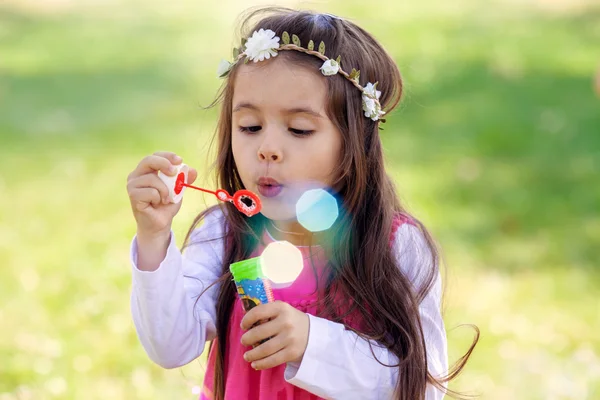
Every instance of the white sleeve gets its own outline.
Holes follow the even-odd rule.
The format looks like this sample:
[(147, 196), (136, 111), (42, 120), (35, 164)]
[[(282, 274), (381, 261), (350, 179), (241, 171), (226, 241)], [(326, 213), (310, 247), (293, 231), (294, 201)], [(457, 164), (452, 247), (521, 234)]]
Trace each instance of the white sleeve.
[(182, 254), (176, 245), (174, 235), (172, 231), (166, 256), (157, 270), (151, 272), (138, 270), (137, 265), (137, 241), (134, 237), (131, 246), (132, 282), (131, 307), (132, 317), (140, 341), (149, 357), (156, 363), (165, 368), (174, 368), (185, 365), (198, 357), (203, 351), (206, 341), (214, 339), (216, 332), (216, 299), (219, 285), (215, 285), (198, 298), (203, 291), (220, 277), (222, 267), (224, 220), (223, 213), (217, 210), (207, 216), (202, 226), (193, 231), (189, 245)]
[[(349, 330), (345, 329), (344, 325), (309, 315), (310, 323), (308, 344), (302, 362), (298, 364), (288, 363), (285, 372), (285, 378), (288, 382), (326, 399), (391, 399), (397, 380), (398, 369), (381, 365), (377, 360), (388, 365), (397, 364), (397, 357), (391, 352), (372, 341), (373, 349), (377, 359), (373, 357), (368, 341)], [(435, 284), (420, 305), (420, 315), (425, 339), (429, 372), (435, 377), (443, 375), (447, 372), (447, 343), (444, 325), (440, 310), (441, 292), (441, 281), (439, 274)], [(411, 225), (406, 224), (401, 226), (397, 232), (394, 245), (394, 250), (403, 270), (414, 282), (419, 280), (419, 269), (426, 263), (430, 263), (430, 254), (423, 236), (417, 228)], [(429, 384), (426, 390), (426, 400), (441, 400), (445, 394)]]

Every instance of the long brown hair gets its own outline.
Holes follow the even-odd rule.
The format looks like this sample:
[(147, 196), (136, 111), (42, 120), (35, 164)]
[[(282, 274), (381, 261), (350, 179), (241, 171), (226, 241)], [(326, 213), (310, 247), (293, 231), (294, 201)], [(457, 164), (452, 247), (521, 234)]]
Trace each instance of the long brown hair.
[[(398, 378), (395, 398), (403, 400), (425, 399), (426, 384), (430, 383), (456, 397), (457, 393), (445, 388), (443, 384), (455, 378), (465, 365), (478, 340), (478, 329), (474, 342), (446, 376), (435, 378), (428, 373), (425, 342), (419, 315), (419, 305), (436, 281), (439, 271), (438, 251), (429, 233), (421, 223), (413, 218), (426, 240), (431, 256), (428, 271), (419, 271), (421, 283), (417, 288), (402, 272), (386, 238), (390, 235), (394, 215), (406, 212), (400, 204), (393, 182), (385, 172), (379, 123), (363, 116), (360, 91), (340, 75), (325, 79), (330, 95), (327, 113), (343, 137), (343, 146), (334, 184), (341, 200), (341, 215), (331, 229), (328, 274), (320, 300), (322, 316), (334, 321), (344, 323), (346, 315), (359, 314), (365, 323), (363, 331), (357, 333), (362, 337), (376, 340), (397, 356)], [(272, 29), (280, 38), (284, 31), (297, 35), (304, 45), (311, 40), (325, 43), (327, 57), (335, 59), (340, 54), (343, 69), (360, 69), (360, 84), (379, 82), (382, 108), (388, 113), (398, 105), (402, 95), (402, 79), (395, 62), (374, 37), (353, 23), (333, 16), (283, 8), (262, 8), (249, 12), (241, 23), (240, 38), (246, 38), (259, 28)], [(231, 203), (220, 204), (226, 218), (224, 255), (217, 302), (217, 332), (215, 369), (214, 398), (220, 400), (224, 398), (225, 369), (225, 346), (230, 315), (237, 294), (229, 272), (229, 264), (248, 257), (256, 246), (263, 231), (266, 219), (261, 214), (248, 218), (237, 212)], [(213, 105), (222, 103), (216, 134), (218, 153), (215, 165), (218, 185), (231, 193), (244, 188), (233, 157), (231, 146), (233, 90), (237, 68), (237, 64), (230, 72)], [(283, 51), (278, 55), (295, 64), (303, 64), (317, 71), (323, 62), (316, 57), (293, 51)], [(185, 240), (187, 245), (192, 232), (213, 207), (196, 216)], [(352, 300), (343, 312), (333, 304), (341, 297)]]

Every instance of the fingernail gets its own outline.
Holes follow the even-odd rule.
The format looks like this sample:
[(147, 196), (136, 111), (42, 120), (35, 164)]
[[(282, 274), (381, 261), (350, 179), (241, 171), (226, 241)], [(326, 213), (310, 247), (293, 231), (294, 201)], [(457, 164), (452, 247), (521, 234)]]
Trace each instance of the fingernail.
[(253, 361), (253, 363), (251, 363), (251, 367), (254, 369), (256, 369), (256, 365)]
[(181, 161), (182, 161), (182, 158), (180, 156), (176, 156), (175, 155), (174, 160), (178, 162)]
[(244, 353), (244, 357), (243, 355), (244, 360), (248, 361), (248, 354), (246, 353)]

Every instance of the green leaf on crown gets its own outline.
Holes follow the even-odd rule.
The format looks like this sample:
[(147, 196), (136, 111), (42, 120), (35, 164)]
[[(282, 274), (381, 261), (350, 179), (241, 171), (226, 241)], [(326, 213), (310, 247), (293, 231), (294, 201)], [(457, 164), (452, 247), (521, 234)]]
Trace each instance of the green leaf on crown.
[(313, 40), (310, 40), (308, 44), (308, 47), (307, 47), (309, 51), (313, 51), (314, 49), (314, 44)]
[(359, 83), (360, 73), (360, 71), (353, 68), (350, 74), (349, 73), (349, 78), (357, 83)]
[(319, 45), (318, 52), (324, 55), (325, 53), (325, 45), (323, 41), (321, 41)]
[(292, 36), (292, 40), (293, 44), (299, 47), (301, 47), (301, 43), (300, 40), (297, 35), (293, 34)]
[(288, 32), (286, 31), (284, 31), (282, 35), (282, 40), (284, 44), (285, 45), (290, 44), (290, 37)]

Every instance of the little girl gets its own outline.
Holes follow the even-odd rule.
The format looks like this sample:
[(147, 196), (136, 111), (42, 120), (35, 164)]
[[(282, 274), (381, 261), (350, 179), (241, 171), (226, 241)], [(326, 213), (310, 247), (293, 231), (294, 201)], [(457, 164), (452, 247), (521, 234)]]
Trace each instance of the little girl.
[[(217, 131), (218, 156), (215, 164), (219, 186), (231, 193), (244, 188), (259, 194), (262, 212), (249, 218), (227, 202), (204, 211), (194, 221), (185, 240), (183, 253), (178, 250), (170, 224), (182, 205), (169, 202), (169, 191), (157, 175), (158, 170), (170, 176), (182, 159), (173, 153), (159, 152), (144, 158), (129, 176), (127, 188), (138, 229), (131, 248), (133, 278), (131, 308), (139, 339), (151, 359), (165, 368), (181, 367), (200, 356), (207, 341), (211, 342), (201, 399), (440, 399), (450, 392), (445, 385), (461, 371), (476, 342), (452, 371), (448, 372), (446, 335), (440, 311), (442, 292), (437, 253), (432, 240), (423, 225), (404, 211), (384, 167), (380, 128), (386, 115), (400, 102), (402, 83), (397, 66), (375, 38), (351, 22), (334, 16), (282, 9), (264, 9), (252, 13), (242, 25), (242, 45), (234, 50), (234, 60), (220, 64), (219, 75), (226, 80), (219, 98), (222, 102)], [(260, 305), (245, 313), (228, 269), (232, 263), (260, 255), (268, 244), (281, 239), (294, 244), (303, 255), (304, 267), (298, 278), (289, 287), (272, 289), (276, 302)], [(329, 229), (315, 233), (300, 223), (294, 206), (308, 186), (321, 188), (336, 197), (339, 207), (337, 219)], [(195, 180), (198, 172), (190, 170), (188, 184)]]

